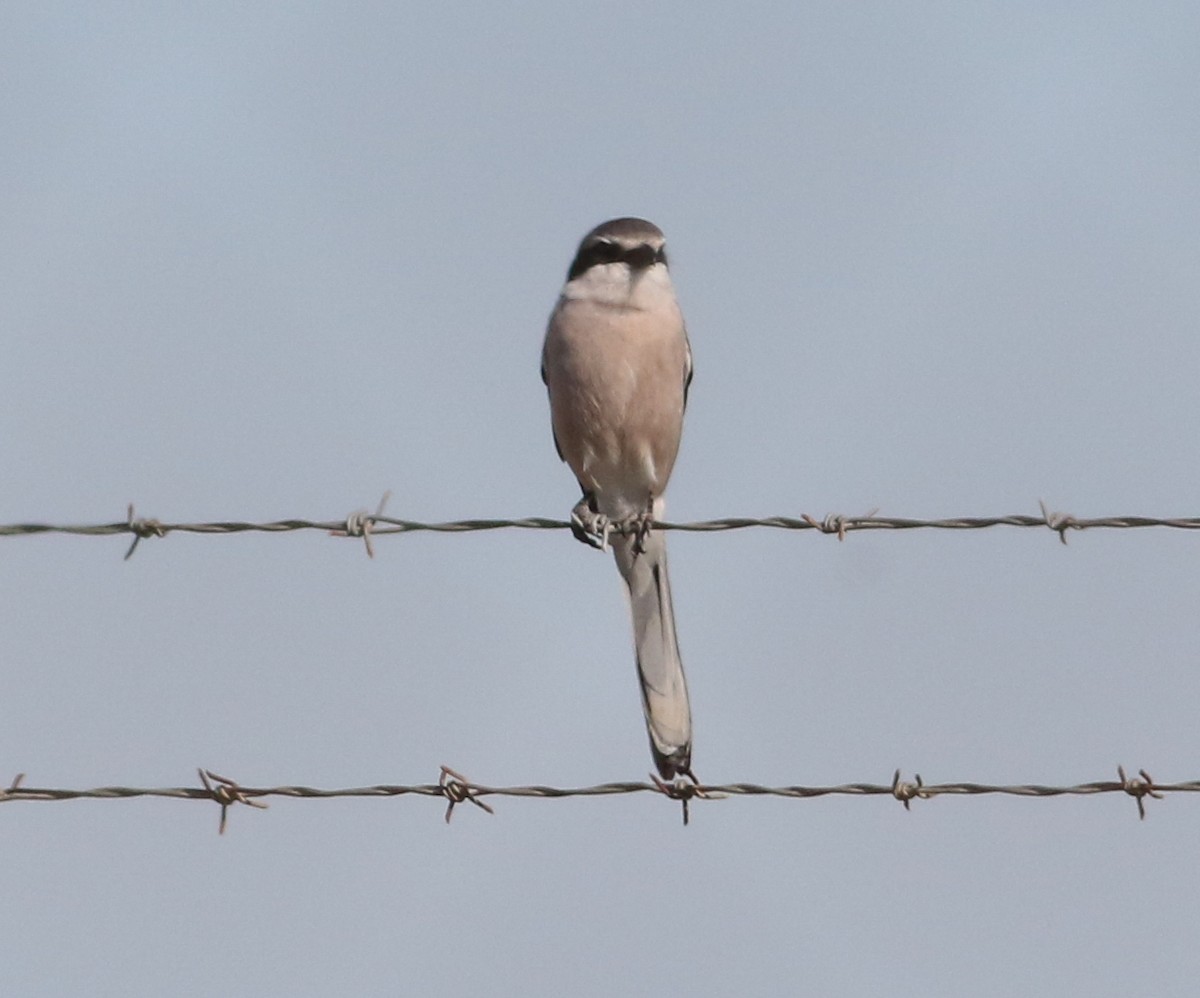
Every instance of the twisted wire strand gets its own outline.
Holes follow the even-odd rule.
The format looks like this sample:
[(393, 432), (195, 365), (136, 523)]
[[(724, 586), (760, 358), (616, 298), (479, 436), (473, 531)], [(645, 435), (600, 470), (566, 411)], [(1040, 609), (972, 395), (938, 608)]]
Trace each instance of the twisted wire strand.
[[(461, 533), (503, 529), (562, 530), (571, 528), (570, 521), (543, 517), (466, 519), (440, 522), (414, 521), (383, 515), (386, 494), (375, 513), (361, 509), (340, 520), (317, 520), (292, 518), (265, 522), (233, 521), (174, 523), (137, 517), (131, 504), (125, 521), (80, 525), (41, 523), (0, 524), (0, 537), (25, 536), (50, 533), (80, 536), (133, 535), (133, 541), (126, 556), (131, 555), (142, 538), (163, 537), (170, 533), (227, 534), (250, 532), (280, 533), (309, 530), (365, 540), (369, 554), (373, 554), (371, 536), (424, 532)], [(1162, 517), (1123, 515), (1085, 518), (1050, 510), (1042, 502), (1040, 515), (964, 516), (932, 519), (880, 516), (873, 512), (858, 517), (832, 513), (820, 519), (810, 516), (727, 517), (689, 522), (654, 522), (653, 529), (689, 532), (713, 532), (757, 528), (766, 528), (798, 531), (811, 530), (844, 538), (848, 532), (872, 530), (975, 530), (995, 527), (1042, 528), (1055, 532), (1065, 544), (1067, 531), (1095, 529), (1132, 529), (1153, 527), (1186, 530), (1200, 529), (1200, 517)], [(619, 524), (613, 526), (615, 533), (633, 528)]]
[[(154, 798), (212, 800), (212, 793), (202, 787), (157, 787), (107, 786), (88, 789), (29, 787), (0, 791), (0, 803), (23, 801), (49, 801)], [(1062, 786), (1033, 784), (997, 785), (966, 782), (922, 785), (912, 796), (923, 799), (949, 795), (960, 796), (1001, 795), (1042, 798), (1126, 792), (1125, 783), (1109, 780)], [(823, 786), (796, 785), (774, 786), (743, 782), (696, 786), (694, 796), (713, 799), (742, 796), (767, 796), (797, 799), (806, 799), (830, 796), (896, 796), (896, 789), (890, 784), (854, 783)], [(300, 785), (265, 787), (239, 786), (239, 792), (249, 798), (281, 797), (311, 799), (371, 797), (392, 797), (408, 795), (445, 797), (443, 786), (436, 784), (384, 784), (345, 788), (322, 788)], [(619, 781), (579, 787), (558, 787), (543, 785), (494, 786), (474, 783), (463, 784), (470, 795), (549, 799), (625, 795), (647, 792), (663, 794), (661, 786), (645, 781)], [(1163, 784), (1153, 783), (1153, 790), (1162, 794), (1200, 792), (1200, 780)]]
[(927, 800), (941, 796), (999, 795), (1036, 798), (1123, 793), (1136, 799), (1140, 818), (1145, 818), (1145, 798), (1161, 799), (1168, 794), (1200, 792), (1200, 780), (1158, 784), (1144, 769), (1131, 777), (1119, 766), (1116, 780), (1100, 780), (1069, 785), (1021, 784), (990, 784), (975, 782), (925, 783), (919, 775), (906, 781), (896, 769), (890, 784), (859, 782), (834, 785), (803, 785), (771, 786), (747, 782), (708, 785), (679, 780), (674, 783), (625, 781), (577, 787), (558, 787), (542, 785), (494, 786), (473, 782), (445, 765), (438, 783), (416, 784), (389, 784), (329, 789), (297, 785), (252, 788), (204, 769), (199, 770), (202, 786), (143, 788), (127, 786), (110, 786), (87, 789), (24, 787), (24, 773), (17, 776), (8, 788), (0, 791), (0, 804), (21, 801), (109, 800), (143, 798), (161, 798), (216, 801), (221, 806), (223, 831), (227, 808), (237, 802), (264, 809), (263, 799), (277, 797), (311, 799), (352, 798), (386, 798), (410, 795), (442, 798), (448, 801), (447, 820), (456, 805), (467, 801), (491, 812), (483, 797), (510, 797), (552, 799), (655, 793), (683, 803), (686, 809), (689, 801), (758, 796), (801, 799), (835, 796), (887, 796), (899, 801), (908, 809), (913, 800)]

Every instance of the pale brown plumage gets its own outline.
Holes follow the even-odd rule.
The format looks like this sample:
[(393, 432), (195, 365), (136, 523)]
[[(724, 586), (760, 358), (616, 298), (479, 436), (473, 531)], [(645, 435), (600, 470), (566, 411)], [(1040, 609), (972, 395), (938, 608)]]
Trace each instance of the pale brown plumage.
[[(543, 351), (542, 374), (549, 391), (554, 438), (560, 455), (576, 475), (585, 497), (576, 511), (592, 523), (576, 535), (595, 543), (590, 534), (597, 524), (608, 542), (605, 524), (661, 516), (662, 498), (678, 452), (691, 369), (691, 354), (682, 317), (667, 270), (662, 232), (641, 219), (617, 219), (597, 227), (583, 239), (549, 323)], [(664, 778), (690, 773), (691, 719), (685, 679), (677, 645), (667, 570), (665, 538), (659, 533), (617, 534), (610, 538), (619, 569), (629, 589), (639, 673), (648, 731), (656, 764)]]

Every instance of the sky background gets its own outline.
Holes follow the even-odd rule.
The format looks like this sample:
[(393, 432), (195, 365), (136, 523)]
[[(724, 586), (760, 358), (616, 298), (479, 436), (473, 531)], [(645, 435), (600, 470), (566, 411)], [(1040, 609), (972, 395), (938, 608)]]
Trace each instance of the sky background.
[[(108, 523), (136, 510), (167, 521), (343, 517), (392, 491), (388, 513), (416, 520), (567, 514), (578, 492), (554, 452), (538, 365), (544, 325), (580, 236), (604, 218), (641, 214), (665, 230), (697, 364), (683, 446), (667, 498), (669, 519), (838, 513), (925, 517), (1027, 513), (1198, 515), (1196, 386), (1200, 366), (1200, 13), (1193, 4), (3, 4), (0, 16), (0, 522)], [(8, 804), (0, 809), (6, 872), (0, 934), (6, 993), (24, 996), (571, 994), (994, 996), (1194, 996), (1200, 971), (1200, 799), (1151, 801), (1146, 822), (1123, 795), (1079, 799), (941, 798), (904, 809), (890, 798), (740, 799), (698, 804), (686, 829), (675, 803), (640, 796), (552, 801), (493, 799), (495, 816), (464, 807), (447, 828), (438, 799), (288, 801), (234, 810), (220, 838), (215, 804), (157, 800)], [(380, 537), (371, 561), (360, 543), (311, 534), (150, 538), (124, 563), (127, 537), (0, 538), (0, 783), (23, 771), (29, 786), (194, 786), (199, 765), (255, 786), (433, 783), (443, 762), (482, 783), (576, 785), (646, 778), (649, 766), (625, 602), (615, 566), (562, 531)], [(1172, 530), (1053, 532), (997, 529), (977, 532), (672, 534), (672, 582), (695, 719), (695, 769), (707, 783), (887, 782), (896, 767), (934, 781), (1070, 783), (1114, 778), (1118, 762), (1164, 782), (1198, 778), (1200, 536)]]

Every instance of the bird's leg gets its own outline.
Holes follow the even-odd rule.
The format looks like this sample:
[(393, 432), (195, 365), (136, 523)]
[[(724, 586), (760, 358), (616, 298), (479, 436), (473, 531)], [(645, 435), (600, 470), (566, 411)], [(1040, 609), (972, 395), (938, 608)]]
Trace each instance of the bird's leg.
[(595, 507), (595, 496), (586, 492), (573, 509), (571, 515), (571, 530), (576, 539), (600, 550), (606, 550), (608, 546), (608, 537), (611, 529), (611, 525), (607, 516), (597, 511)]

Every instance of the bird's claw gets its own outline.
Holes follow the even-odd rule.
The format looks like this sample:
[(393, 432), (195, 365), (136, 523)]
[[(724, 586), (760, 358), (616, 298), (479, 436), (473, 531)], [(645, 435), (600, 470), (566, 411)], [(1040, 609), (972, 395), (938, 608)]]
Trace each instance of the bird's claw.
[(638, 555), (646, 552), (646, 541), (650, 534), (653, 520), (653, 515), (651, 511), (647, 511), (630, 518), (627, 524), (628, 528), (632, 533), (634, 538), (634, 550)]
[(570, 522), (572, 532), (576, 539), (599, 550), (607, 550), (611, 524), (607, 516), (592, 509), (586, 496), (572, 510)]

